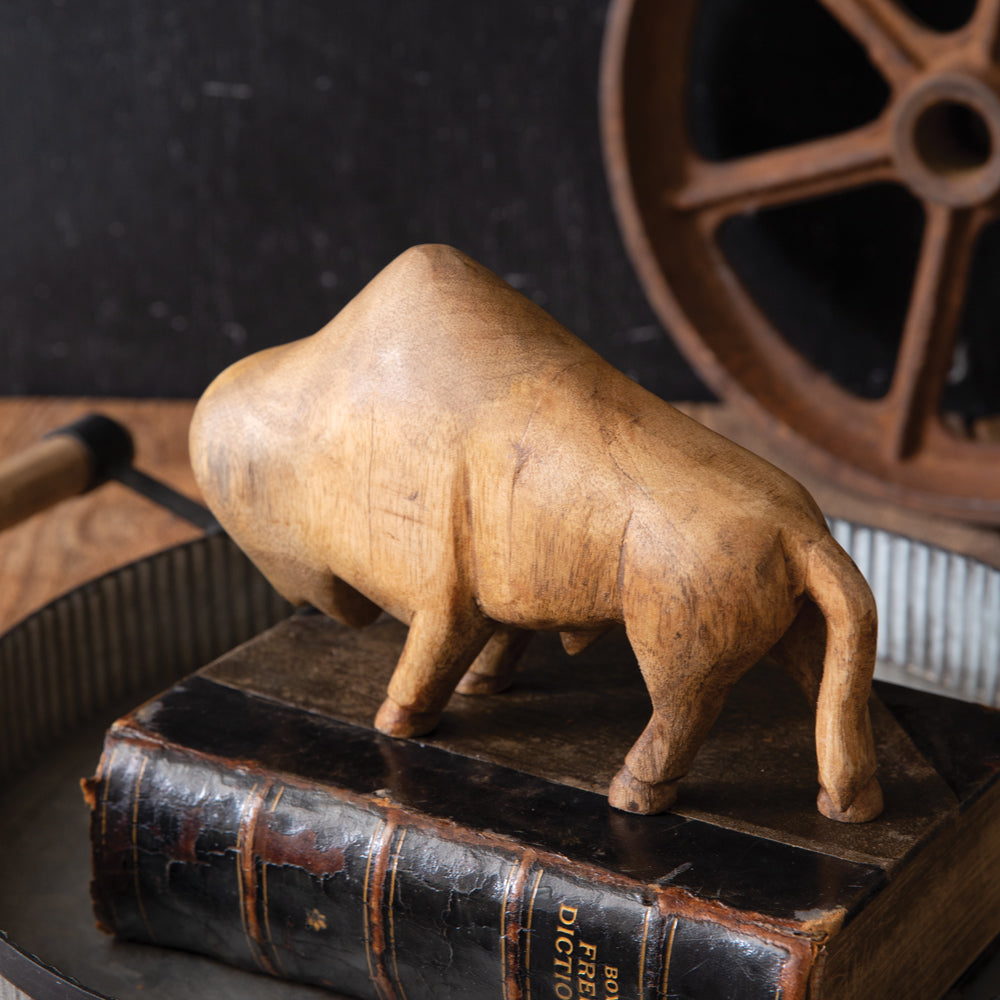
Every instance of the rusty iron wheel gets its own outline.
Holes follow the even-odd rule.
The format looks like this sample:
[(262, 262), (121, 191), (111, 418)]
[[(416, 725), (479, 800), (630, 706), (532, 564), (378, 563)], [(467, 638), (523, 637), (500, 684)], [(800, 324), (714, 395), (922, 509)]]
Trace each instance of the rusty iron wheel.
[[(791, 451), (834, 480), (880, 497), (938, 514), (1000, 525), (1000, 442), (997, 434), (1000, 385), (988, 386), (989, 405), (971, 414), (955, 412), (950, 387), (964, 347), (961, 334), (979, 247), (1000, 213), (1000, 0), (969, 0), (965, 22), (939, 31), (915, 16), (914, 4), (881, 0), (793, 0), (800, 10), (812, 6), (855, 47), (883, 88), (872, 114), (835, 131), (721, 157), (697, 141), (696, 100), (691, 79), (708, 0), (614, 0), (609, 11), (601, 80), (602, 132), (609, 181), (624, 240), (650, 301), (695, 368), (718, 394), (754, 417)], [(892, 358), (879, 391), (861, 391), (831, 374), (799, 348), (727, 249), (727, 234), (749, 220), (831, 204), (828, 217), (859, 192), (869, 199), (905, 197), (915, 208), (917, 222), (899, 241), (899, 261), (882, 254), (862, 265), (871, 272), (884, 262), (904, 276)], [(727, 83), (736, 96), (753, 91), (754, 78)], [(988, 334), (996, 351), (998, 311)], [(761, 16), (771, 6), (742, 2)], [(1000, 273), (987, 274), (984, 280), (1000, 286)], [(785, 253), (786, 263), (795, 271), (795, 253)]]

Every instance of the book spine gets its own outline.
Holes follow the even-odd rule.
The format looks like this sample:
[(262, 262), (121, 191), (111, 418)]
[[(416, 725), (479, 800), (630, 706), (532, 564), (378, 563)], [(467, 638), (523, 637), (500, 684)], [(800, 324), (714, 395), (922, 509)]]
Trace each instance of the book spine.
[(814, 955), (812, 943), (788, 928), (770, 927), (676, 889), (641, 883), (494, 835), (398, 807), (383, 793), (366, 796), (217, 762), (184, 749), (156, 744), (120, 729), (109, 733), (98, 774), (86, 786), (92, 808), (93, 896), (98, 922), (117, 937), (208, 954), (231, 964), (371, 1000), (649, 1000), (663, 998), (753, 1000), (802, 998)]

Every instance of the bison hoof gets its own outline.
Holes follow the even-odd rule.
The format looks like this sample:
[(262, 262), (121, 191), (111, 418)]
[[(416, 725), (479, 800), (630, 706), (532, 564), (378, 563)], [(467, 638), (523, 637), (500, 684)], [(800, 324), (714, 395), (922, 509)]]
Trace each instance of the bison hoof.
[(821, 789), (817, 802), (818, 810), (829, 819), (841, 822), (858, 823), (870, 821), (880, 814), (883, 808), (883, 799), (879, 782), (873, 777), (843, 812), (838, 809), (825, 789)]
[(678, 781), (649, 782), (636, 778), (625, 765), (612, 781), (609, 791), (609, 803), (612, 807), (633, 813), (650, 814), (661, 812), (669, 808), (677, 798)]
[(513, 676), (481, 674), (470, 670), (463, 677), (457, 686), (456, 691), (463, 695), (490, 695), (499, 693), (509, 688), (513, 682)]
[(439, 722), (441, 712), (417, 712), (404, 707), (387, 697), (380, 707), (375, 719), (375, 728), (388, 735), (399, 738), (419, 736), (431, 732)]

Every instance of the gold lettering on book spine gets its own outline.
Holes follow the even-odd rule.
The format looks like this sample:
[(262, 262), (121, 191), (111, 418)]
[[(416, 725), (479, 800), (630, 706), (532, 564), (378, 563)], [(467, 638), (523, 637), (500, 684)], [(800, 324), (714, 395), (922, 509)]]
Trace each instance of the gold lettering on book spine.
[(582, 940), (579, 943), (579, 953), (576, 966), (577, 986), (577, 993), (580, 1000), (590, 1000), (597, 997), (597, 946)]
[(558, 1000), (574, 1000), (575, 996), (572, 983), (573, 959), (576, 932), (575, 925), (578, 912), (577, 908), (561, 904), (558, 911), (558, 923), (554, 942), (553, 969), (554, 991)]

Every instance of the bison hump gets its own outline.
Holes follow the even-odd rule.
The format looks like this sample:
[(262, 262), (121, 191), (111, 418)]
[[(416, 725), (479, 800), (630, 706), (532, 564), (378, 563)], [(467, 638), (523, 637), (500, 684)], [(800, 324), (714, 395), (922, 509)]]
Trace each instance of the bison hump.
[(313, 340), (318, 359), (365, 376), (391, 395), (457, 400), (470, 393), (478, 399), (504, 392), (511, 383), (544, 381), (553, 371), (584, 362), (605, 364), (596, 353), (532, 301), (478, 263), (449, 245), (423, 245), (410, 248), (385, 267)]

